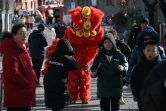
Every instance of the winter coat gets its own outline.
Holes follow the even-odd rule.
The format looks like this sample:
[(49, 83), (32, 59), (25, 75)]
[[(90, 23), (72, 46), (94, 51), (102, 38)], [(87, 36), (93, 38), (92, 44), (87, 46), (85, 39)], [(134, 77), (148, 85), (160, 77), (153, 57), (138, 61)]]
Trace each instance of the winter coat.
[(141, 27), (133, 27), (135, 28), (131, 31), (129, 36), (128, 39), (127, 43), (131, 49), (131, 50), (137, 45), (137, 41), (136, 43), (138, 34), (141, 30)]
[(55, 29), (54, 28), (50, 29), (49, 28), (45, 28), (44, 33), (44, 34), (46, 37), (46, 38), (48, 45), (51, 45), (53, 41), (54, 39), (55, 41), (56, 36)]
[(162, 61), (160, 57), (161, 56), (157, 56), (153, 62), (147, 60), (145, 56), (142, 56), (139, 62), (134, 68), (131, 74), (131, 80), (130, 82), (133, 96), (136, 98), (137, 98), (141, 97), (139, 96), (140, 92), (141, 91), (143, 87), (143, 83), (145, 79), (149, 73), (153, 68), (154, 66)]
[(123, 39), (118, 39), (120, 40), (116, 40), (116, 45), (118, 49), (119, 49), (121, 53), (125, 55), (126, 58), (128, 58), (131, 52), (131, 50), (129, 46), (125, 43)]
[(44, 84), (45, 104), (47, 108), (51, 108), (62, 109), (66, 107), (67, 101), (67, 83), (68, 71), (74, 71), (79, 68), (75, 60), (72, 55), (73, 55), (73, 50), (69, 42), (65, 39), (60, 39), (58, 43), (56, 48), (56, 52), (53, 53), (49, 58), (49, 64), (48, 69), (45, 76), (44, 77)]
[(34, 30), (30, 35), (28, 40), (30, 53), (31, 57), (31, 58), (36, 59), (44, 59), (45, 54), (45, 50), (44, 47), (46, 47), (48, 45), (45, 35), (43, 34), (44, 33), (37, 30)]
[[(144, 45), (143, 44), (143, 40), (144, 36), (148, 35), (151, 36), (152, 36), (153, 40), (157, 41), (159, 44), (160, 39), (157, 33), (152, 27), (148, 26), (146, 27), (139, 33), (137, 41), (137, 46), (135, 47), (134, 48), (132, 51), (129, 61), (129, 68), (127, 72), (127, 76), (126, 85), (127, 85), (129, 84), (131, 72), (134, 66), (139, 62), (140, 58), (143, 54)], [(161, 59), (164, 60), (166, 59), (164, 50), (160, 45), (158, 48), (160, 55)]]
[(166, 72), (165, 68), (166, 64), (166, 60), (164, 61), (163, 61), (154, 67), (150, 73), (149, 73), (144, 82), (144, 86), (140, 94), (141, 98), (141, 103), (142, 107), (144, 110), (145, 111), (166, 111), (166, 101), (165, 103), (166, 97), (166, 88), (165, 86)]
[(32, 24), (36, 21), (35, 20), (34, 16), (30, 16), (29, 19), (29, 23), (33, 23)]
[(62, 38), (64, 36), (65, 32), (65, 31), (67, 28), (68, 27), (64, 24), (63, 23), (64, 26), (61, 25), (59, 29), (60, 31), (59, 38)]
[(3, 55), (3, 61), (2, 63), (3, 67), (3, 71), (4, 89), (4, 106), (8, 108), (9, 107), (31, 107), (36, 105), (36, 87), (37, 79), (32, 67), (32, 65), (30, 57), (26, 49), (21, 44), (17, 43), (11, 39), (5, 38), (0, 47), (0, 51)]
[(60, 26), (54, 26), (55, 31), (56, 33), (56, 37), (59, 38), (60, 38)]
[[(97, 83), (97, 97), (100, 98), (106, 98), (117, 97), (121, 97), (122, 92), (122, 88), (123, 84), (121, 78), (121, 76), (126, 76), (124, 72), (126, 72), (128, 68), (128, 64), (126, 58), (123, 54), (116, 50), (116, 43), (113, 36), (107, 39), (111, 40), (113, 44), (114, 52), (112, 55), (112, 58), (110, 62), (107, 60), (104, 49), (100, 50), (96, 57), (95, 58), (91, 67), (91, 71), (94, 72), (96, 72), (96, 70), (99, 64), (102, 63), (97, 71), (97, 78), (98, 76)], [(119, 71), (117, 67), (118, 65), (122, 65), (124, 67), (124, 71)], [(104, 37), (102, 41), (102, 43), (106, 38)]]

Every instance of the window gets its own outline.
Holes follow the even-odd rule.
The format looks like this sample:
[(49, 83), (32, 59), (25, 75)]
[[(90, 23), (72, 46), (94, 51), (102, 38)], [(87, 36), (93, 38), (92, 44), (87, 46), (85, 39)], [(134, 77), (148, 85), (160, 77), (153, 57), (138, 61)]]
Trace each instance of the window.
[(88, 0), (78, 0), (78, 5), (83, 6), (87, 6), (88, 4)]
[(106, 5), (111, 5), (112, 4), (112, 0), (106, 0)]

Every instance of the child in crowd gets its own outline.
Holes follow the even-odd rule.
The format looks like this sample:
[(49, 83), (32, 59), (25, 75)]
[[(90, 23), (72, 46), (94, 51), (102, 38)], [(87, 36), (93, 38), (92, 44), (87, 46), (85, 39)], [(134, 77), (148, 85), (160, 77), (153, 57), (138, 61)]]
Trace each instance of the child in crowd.
[(67, 100), (68, 96), (67, 91), (67, 83), (68, 71), (74, 71), (78, 69), (78, 66), (74, 58), (73, 57), (74, 52), (72, 47), (67, 39), (63, 39), (59, 40), (57, 45), (56, 48), (56, 52), (53, 53), (49, 58), (49, 63), (48, 68), (44, 77), (44, 90), (45, 100), (45, 104), (47, 108), (52, 108), (52, 111), (63, 111), (65, 108), (67, 104)]
[[(121, 53), (125, 55), (125, 56), (127, 60), (129, 56), (131, 52), (131, 51), (130, 47), (125, 43), (124, 39), (120, 39), (115, 29), (112, 29), (112, 30), (107, 33), (109, 34), (110, 33), (114, 36), (116, 43), (117, 48)], [(122, 95), (119, 102), (121, 103), (119, 104), (125, 104), (125, 102), (123, 98), (123, 92)], [(126, 77), (122, 77), (124, 86), (126, 84), (125, 80), (126, 82)]]
[[(126, 85), (130, 88), (129, 82), (130, 83), (131, 72), (136, 64), (138, 64), (139, 60), (140, 62), (140, 58), (143, 54), (143, 51), (145, 46), (144, 46), (146, 43), (147, 42), (150, 40), (154, 40), (155, 41), (159, 44), (160, 43), (160, 39), (158, 34), (154, 29), (154, 28), (150, 26), (146, 26), (139, 34), (137, 40), (137, 47), (136, 45), (132, 51), (131, 55), (129, 59), (129, 68), (127, 72), (127, 74)], [(159, 54), (162, 60), (165, 60), (166, 59), (165, 54), (163, 47), (159, 46), (158, 47)]]
[(159, 54), (158, 47), (158, 43), (155, 41), (151, 40), (151, 41), (146, 42), (145, 47), (144, 45), (143, 56), (141, 56), (139, 63), (135, 66), (131, 74), (131, 81), (130, 81), (133, 97), (134, 95), (134, 100), (139, 102), (138, 103), (139, 111), (142, 111), (142, 106), (141, 108), (140, 102), (141, 98), (140, 93), (144, 85), (144, 83), (143, 85), (145, 79), (148, 74), (152, 69), (155, 65), (162, 61)]
[(120, 109), (119, 100), (121, 98), (122, 90), (123, 83), (122, 82), (121, 76), (125, 76), (127, 74), (125, 73), (128, 68), (128, 64), (127, 61), (125, 57), (121, 52), (117, 51), (116, 43), (114, 38), (112, 34), (107, 34), (103, 39), (101, 43), (102, 43), (102, 48), (97, 55), (94, 60), (91, 69), (92, 72), (91, 77), (93, 78), (98, 77), (97, 84), (97, 96), (100, 100), (100, 107), (102, 111), (110, 111), (110, 103), (111, 105), (111, 111), (117, 111)]

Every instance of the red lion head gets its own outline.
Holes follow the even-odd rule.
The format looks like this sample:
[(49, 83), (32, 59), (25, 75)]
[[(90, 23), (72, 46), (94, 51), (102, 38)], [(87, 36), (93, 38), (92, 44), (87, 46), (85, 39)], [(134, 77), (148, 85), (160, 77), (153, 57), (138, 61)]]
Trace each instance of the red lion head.
[(65, 38), (68, 38), (71, 44), (79, 45), (80, 44), (85, 44), (98, 45), (100, 43), (104, 33), (103, 28), (101, 26), (101, 22), (104, 15), (104, 14), (101, 10), (91, 7), (85, 6), (87, 7), (83, 7), (85, 8), (78, 7), (74, 9), (69, 10), (68, 13), (69, 14), (71, 14), (71, 20), (69, 29), (67, 30), (65, 34)]

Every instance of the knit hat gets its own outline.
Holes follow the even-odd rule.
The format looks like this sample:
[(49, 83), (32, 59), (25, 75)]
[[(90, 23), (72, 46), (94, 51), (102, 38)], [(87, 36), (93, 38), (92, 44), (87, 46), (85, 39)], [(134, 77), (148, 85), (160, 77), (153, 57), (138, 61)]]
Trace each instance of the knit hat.
[(149, 24), (149, 19), (147, 17), (143, 16), (142, 15), (140, 22), (141, 23), (145, 23)]
[(45, 25), (43, 24), (39, 24), (38, 27), (39, 32), (40, 31), (44, 31), (45, 27)]

